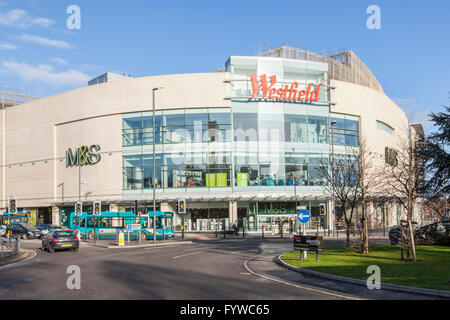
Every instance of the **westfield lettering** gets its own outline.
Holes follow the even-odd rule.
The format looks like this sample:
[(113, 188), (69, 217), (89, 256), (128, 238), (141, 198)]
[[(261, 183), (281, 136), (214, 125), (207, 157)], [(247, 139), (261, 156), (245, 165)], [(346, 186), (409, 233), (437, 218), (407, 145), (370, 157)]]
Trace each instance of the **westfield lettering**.
[(299, 90), (300, 86), (298, 82), (294, 82), (289, 85), (287, 85), (283, 88), (276, 88), (277, 80), (276, 75), (269, 77), (270, 85), (268, 83), (266, 74), (260, 76), (260, 81), (258, 84), (258, 78), (257, 74), (252, 74), (248, 76), (251, 78), (253, 94), (252, 99), (255, 99), (260, 91), (262, 91), (262, 95), (261, 99), (275, 100), (280, 101), (305, 102), (318, 102), (321, 88), (323, 85), (322, 83), (317, 85), (314, 91), (313, 89), (314, 83), (308, 84), (307, 90)]

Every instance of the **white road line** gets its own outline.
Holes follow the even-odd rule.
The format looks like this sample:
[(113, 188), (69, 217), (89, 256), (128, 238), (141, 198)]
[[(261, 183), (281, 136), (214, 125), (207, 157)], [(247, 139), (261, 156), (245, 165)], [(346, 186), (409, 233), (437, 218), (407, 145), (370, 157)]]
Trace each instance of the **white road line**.
[(183, 250), (186, 251), (190, 251), (202, 249), (205, 249), (216, 248), (212, 246), (206, 246), (204, 247), (199, 247), (187, 249)]
[(250, 249), (248, 250), (241, 250), (232, 252), (229, 254), (234, 254), (244, 252), (261, 252), (261, 250), (259, 249)]
[(156, 252), (164, 251), (161, 249), (158, 250), (152, 250), (154, 251), (147, 250), (143, 252), (134, 253), (132, 254), (128, 254), (126, 255), (127, 257), (132, 256), (142, 255), (149, 254)]
[(191, 253), (187, 254), (174, 257), (173, 258), (173, 259), (177, 259), (183, 257), (192, 255), (197, 254), (204, 253), (202, 252), (193, 252), (195, 253)]
[(301, 289), (302, 289), (313, 292), (327, 295), (345, 299), (352, 300), (365, 300), (365, 299), (353, 297), (325, 291), (321, 290), (290, 283), (287, 282), (262, 275), (255, 272), (248, 267), (247, 263), (257, 257), (258, 256), (255, 256), (249, 259), (248, 259), (244, 262), (244, 266), (247, 271), (254, 275), (264, 279), (280, 283), (286, 285)]

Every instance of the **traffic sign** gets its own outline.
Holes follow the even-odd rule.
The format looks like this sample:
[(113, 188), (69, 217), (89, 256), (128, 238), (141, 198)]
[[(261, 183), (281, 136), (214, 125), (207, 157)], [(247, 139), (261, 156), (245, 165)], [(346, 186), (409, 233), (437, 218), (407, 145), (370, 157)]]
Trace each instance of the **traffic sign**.
[(300, 223), (304, 223), (304, 224), (310, 221), (311, 217), (311, 213), (308, 210), (304, 209), (305, 210), (300, 210), (298, 214), (297, 215), (298, 220)]
[(127, 226), (127, 230), (128, 232), (137, 231), (141, 230), (141, 225), (139, 224), (128, 224)]

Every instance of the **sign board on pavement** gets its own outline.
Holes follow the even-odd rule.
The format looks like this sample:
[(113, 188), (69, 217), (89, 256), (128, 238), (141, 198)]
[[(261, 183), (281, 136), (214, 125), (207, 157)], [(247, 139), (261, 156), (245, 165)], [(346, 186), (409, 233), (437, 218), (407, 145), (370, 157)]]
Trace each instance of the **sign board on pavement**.
[(306, 236), (294, 235), (294, 250), (310, 251), (319, 252), (323, 252), (323, 237), (313, 236)]

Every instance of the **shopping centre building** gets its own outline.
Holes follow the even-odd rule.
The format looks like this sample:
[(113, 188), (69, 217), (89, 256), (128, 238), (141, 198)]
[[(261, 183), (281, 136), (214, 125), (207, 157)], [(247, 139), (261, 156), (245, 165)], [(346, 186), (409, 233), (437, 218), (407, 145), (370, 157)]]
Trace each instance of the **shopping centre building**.
[[(101, 200), (104, 210), (117, 211), (132, 210), (135, 200), (144, 209), (151, 211), (153, 203), (153, 153), (156, 165), (155, 176), (157, 209), (175, 211), (178, 199), (186, 199), (188, 209), (185, 218), (186, 230), (212, 230), (217, 222), (225, 220), (227, 225), (243, 218), (249, 231), (259, 231), (263, 228), (270, 228), (282, 221), (285, 233), (297, 230), (296, 213), (300, 206), (311, 210), (313, 217), (306, 229), (329, 230), (341, 221), (339, 210), (333, 215), (331, 197), (325, 190), (326, 180), (322, 174), (331, 154), (344, 154), (356, 150), (363, 138), (371, 152), (378, 154), (381, 162), (385, 161), (386, 148), (395, 149), (399, 137), (408, 137), (408, 120), (405, 114), (384, 92), (376, 78), (351, 50), (330, 57), (290, 47), (282, 47), (259, 56), (230, 56), (223, 69), (208, 73), (164, 75), (138, 78), (101, 76), (86, 87), (29, 102), (14, 103), (3, 96), (1, 114), (1, 182), (2, 206), (6, 207), (9, 196), (17, 199), (17, 207), (31, 212), (41, 223), (66, 224), (76, 202), (82, 200), (87, 211), (94, 200)], [(369, 212), (373, 227), (397, 224), (400, 218), (401, 206), (372, 203)], [(323, 216), (318, 210), (321, 204), (327, 206)], [(175, 225), (179, 228), (182, 220), (177, 215)]]

